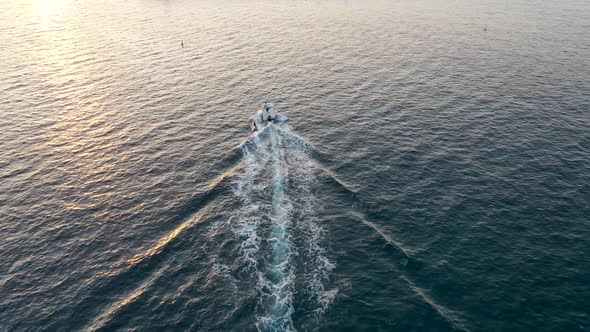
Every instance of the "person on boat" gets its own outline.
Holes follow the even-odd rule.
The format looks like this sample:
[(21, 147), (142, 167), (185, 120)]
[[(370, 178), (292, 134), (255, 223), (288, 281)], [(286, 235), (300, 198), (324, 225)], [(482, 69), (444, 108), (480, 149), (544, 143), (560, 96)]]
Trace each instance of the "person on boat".
[(261, 116), (262, 117), (262, 121), (269, 121), (269, 113), (267, 108), (266, 105), (264, 105)]
[(269, 107), (268, 110), (268, 121), (270, 121), (274, 122), (277, 118), (277, 111), (276, 113), (274, 107)]

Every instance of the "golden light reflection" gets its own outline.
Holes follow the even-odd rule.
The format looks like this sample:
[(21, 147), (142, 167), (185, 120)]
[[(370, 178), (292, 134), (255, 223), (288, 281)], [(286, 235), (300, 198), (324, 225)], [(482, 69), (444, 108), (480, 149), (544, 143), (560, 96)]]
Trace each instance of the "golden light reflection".
[[(117, 124), (117, 117), (104, 111), (100, 105), (95, 103), (79, 108), (76, 102), (76, 94), (70, 96), (73, 100), (71, 104), (50, 117), (54, 124), (44, 129), (45, 139), (39, 146), (39, 150), (46, 151), (55, 157), (51, 166), (56, 170), (51, 178), (60, 183), (55, 186), (56, 190), (67, 192), (80, 191), (80, 195), (68, 196), (69, 200), (60, 202), (64, 210), (72, 211), (80, 211), (93, 209), (100, 205), (113, 205), (112, 196), (103, 192), (90, 189), (95, 186), (99, 187), (103, 183), (108, 183), (116, 174), (116, 162), (126, 157), (112, 154), (119, 144), (125, 143), (125, 139), (117, 139), (117, 135), (109, 135), (104, 133)], [(103, 125), (109, 121), (111, 121), (111, 125)]]
[(65, 13), (65, 4), (64, 0), (31, 0), (31, 13), (33, 18), (38, 24), (38, 28), (42, 31), (51, 31), (63, 28), (63, 20), (61, 19)]
[(160, 254), (166, 246), (167, 246), (181, 234), (186, 230), (202, 222), (206, 219), (206, 216), (217, 215), (220, 211), (211, 211), (212, 209), (206, 206), (203, 209), (196, 217), (190, 218), (185, 222), (179, 226), (170, 233), (159, 240), (157, 244), (146, 251), (142, 253), (136, 255), (128, 261), (128, 265), (132, 266), (136, 265), (153, 256)]
[(63, 0), (33, 0), (31, 4), (32, 11), (40, 16), (51, 16), (57, 14), (62, 9), (63, 5)]

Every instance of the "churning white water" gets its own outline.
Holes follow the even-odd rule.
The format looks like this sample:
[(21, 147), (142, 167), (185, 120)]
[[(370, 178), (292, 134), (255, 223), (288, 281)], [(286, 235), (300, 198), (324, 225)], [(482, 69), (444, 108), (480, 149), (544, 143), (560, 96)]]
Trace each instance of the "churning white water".
[[(294, 311), (294, 297), (300, 296), (314, 299), (317, 317), (329, 306), (337, 290), (326, 290), (323, 282), (329, 279), (329, 274), (334, 265), (325, 257), (322, 242), (324, 230), (319, 224), (316, 214), (321, 205), (320, 200), (314, 192), (314, 186), (317, 181), (310, 152), (312, 147), (292, 132), (287, 124), (271, 124), (262, 131), (253, 135), (250, 141), (242, 146), (245, 165), (236, 179), (234, 194), (239, 197), (241, 203), (233, 229), (239, 239), (240, 261), (257, 280), (257, 328), (261, 331), (294, 330), (292, 315)], [(297, 280), (301, 280), (306, 288), (296, 290), (294, 286)], [(293, 260), (298, 255), (303, 263), (297, 263)]]

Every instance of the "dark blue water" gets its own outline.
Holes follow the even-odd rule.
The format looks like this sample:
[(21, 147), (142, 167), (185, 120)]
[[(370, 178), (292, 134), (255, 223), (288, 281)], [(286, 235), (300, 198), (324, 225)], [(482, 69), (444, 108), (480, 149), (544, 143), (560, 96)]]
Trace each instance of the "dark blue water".
[[(585, 1), (378, 1), (130, 1), (17, 0), (0, 4), (0, 181), (0, 331), (140, 330), (249, 331), (586, 331), (590, 322), (590, 85), (590, 5)], [(289, 117), (289, 124), (273, 124), (257, 135), (250, 132), (249, 122), (262, 100), (272, 100), (280, 113)]]

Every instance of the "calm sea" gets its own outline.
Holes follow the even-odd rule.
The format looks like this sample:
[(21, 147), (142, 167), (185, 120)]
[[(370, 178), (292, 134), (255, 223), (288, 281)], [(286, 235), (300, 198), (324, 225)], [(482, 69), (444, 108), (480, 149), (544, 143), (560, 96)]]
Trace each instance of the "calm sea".
[[(587, 331), (590, 327), (590, 1), (584, 0), (547, 1), (529, 0), (292, 0), (13, 0), (0, 2), (0, 331), (164, 331)], [(289, 124), (273, 124), (257, 135), (250, 132), (249, 121), (264, 100), (273, 101), (279, 113), (289, 117)]]

